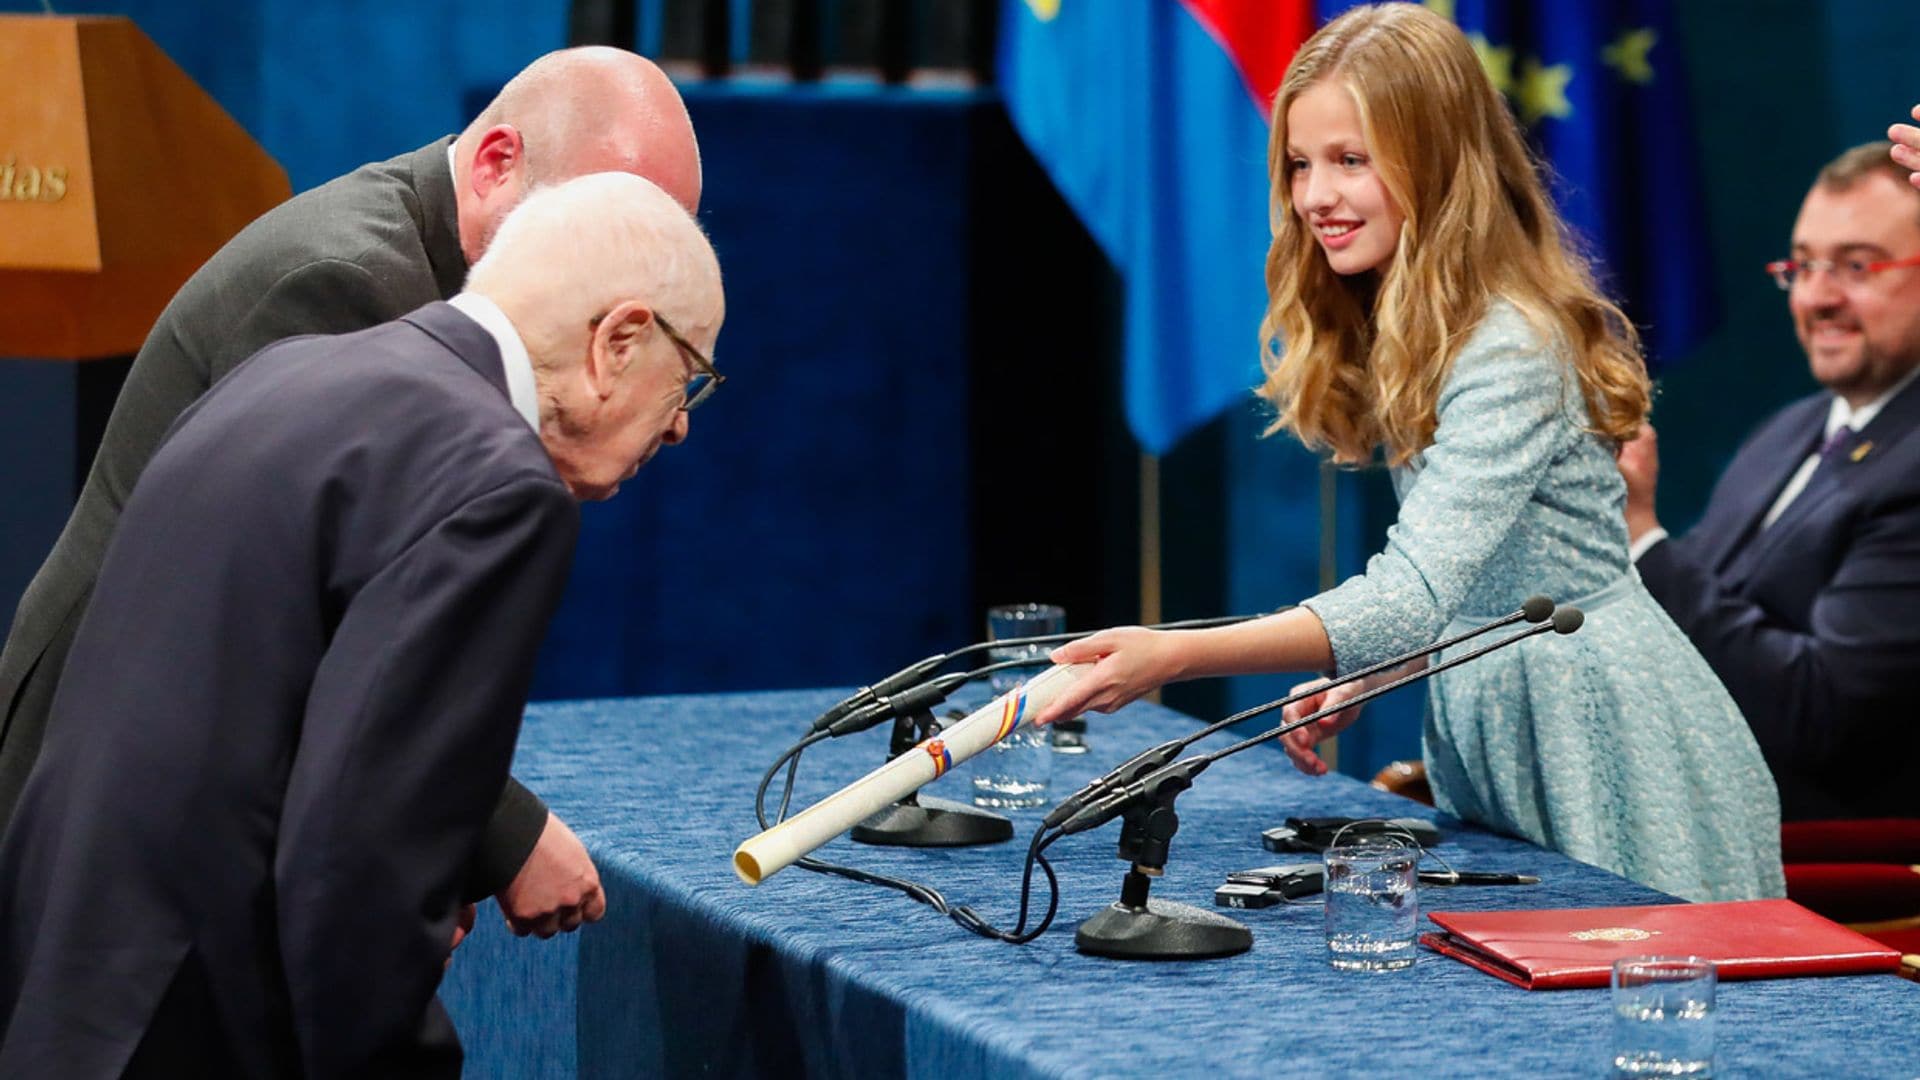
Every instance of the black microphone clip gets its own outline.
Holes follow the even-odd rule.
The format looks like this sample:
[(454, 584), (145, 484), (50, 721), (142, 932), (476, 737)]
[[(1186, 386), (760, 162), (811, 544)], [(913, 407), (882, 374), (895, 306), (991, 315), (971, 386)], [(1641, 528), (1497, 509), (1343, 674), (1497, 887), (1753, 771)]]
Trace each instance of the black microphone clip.
[[(942, 654), (928, 657), (869, 686), (861, 688), (826, 711), (813, 722), (811, 730), (815, 732), (827, 731), (837, 723), (856, 711), (873, 704), (883, 697), (911, 688), (929, 673), (948, 662), (951, 654)], [(878, 716), (864, 726), (870, 727), (890, 717)], [(849, 730), (865, 730), (858, 727)], [(842, 730), (834, 734), (848, 733)]]
[(1193, 779), (1212, 764), (1206, 757), (1193, 757), (1159, 767), (1140, 779), (1117, 789), (1080, 810), (1060, 825), (1061, 835), (1069, 835), (1099, 827), (1134, 806), (1165, 807), (1170, 811), (1176, 797), (1192, 786)]
[(874, 700), (857, 708), (823, 728), (831, 738), (867, 730), (885, 721), (926, 712), (945, 701), (950, 693), (968, 680), (965, 673), (952, 673), (894, 692), (876, 694)]

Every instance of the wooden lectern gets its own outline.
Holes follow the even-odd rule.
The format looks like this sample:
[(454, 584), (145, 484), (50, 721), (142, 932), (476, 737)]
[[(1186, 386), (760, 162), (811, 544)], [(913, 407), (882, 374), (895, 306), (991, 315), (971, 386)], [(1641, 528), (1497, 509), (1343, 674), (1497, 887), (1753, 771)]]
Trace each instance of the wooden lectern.
[(171, 296), (197, 268), (244, 225), (291, 194), (285, 172), (233, 119), (126, 18), (0, 15), (0, 64), (10, 90), (0, 97), (0, 356), (65, 359), (101, 358), (135, 353)]

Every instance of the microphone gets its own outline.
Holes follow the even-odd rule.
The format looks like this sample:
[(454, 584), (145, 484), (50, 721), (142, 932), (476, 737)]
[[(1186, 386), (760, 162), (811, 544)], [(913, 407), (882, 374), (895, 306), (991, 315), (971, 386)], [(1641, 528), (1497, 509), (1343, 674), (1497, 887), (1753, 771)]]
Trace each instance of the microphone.
[[(1536, 594), (1527, 598), (1516, 611), (1475, 628), (1274, 701), (1251, 708), (1206, 726), (1188, 736), (1148, 749), (1092, 781), (1051, 809), (1043, 819), (1042, 829), (1058, 827), (1091, 801), (1170, 763), (1182, 749), (1210, 735), (1238, 723), (1340, 686), (1407, 664), (1486, 633), (1523, 620), (1540, 625), (1555, 615), (1555, 603), (1548, 597)], [(1340, 708), (1351, 708), (1366, 698), (1346, 702)]]
[[(1550, 620), (1371, 690), (1215, 752), (1186, 759), (1159, 768), (1079, 809), (1058, 825), (1063, 836), (1093, 829), (1117, 816), (1136, 801), (1147, 796), (1160, 794), (1163, 787), (1171, 783), (1184, 787), (1213, 762), (1265, 742), (1399, 688), (1469, 662), (1524, 639), (1550, 631), (1564, 635), (1578, 631), (1585, 616), (1577, 607), (1568, 606), (1555, 609)], [(1275, 702), (1258, 708), (1271, 709)]]
[(930, 709), (944, 701), (952, 691), (977, 676), (976, 672), (948, 674), (895, 693), (880, 694), (872, 701), (855, 709), (821, 729), (831, 738), (867, 730), (888, 720)]
[(879, 698), (909, 688), (928, 674), (950, 661), (955, 654), (947, 653), (928, 657), (889, 676), (872, 685), (861, 688), (824, 712), (812, 723), (813, 732), (825, 731), (832, 725), (857, 709), (870, 704)]
[[(989, 649), (1016, 648), (1038, 645), (1056, 645), (1088, 636), (1099, 631), (1079, 631), (1011, 639), (977, 642), (949, 652), (927, 657), (871, 685), (859, 689), (821, 714), (812, 724), (812, 732), (826, 731), (856, 711), (913, 688), (934, 671), (955, 660)], [(1150, 630), (1196, 629), (1233, 624), (1259, 618), (1263, 615), (1238, 615), (1193, 619), (1155, 625)], [(853, 726), (834, 732), (840, 735), (864, 729), (887, 719), (893, 714), (885, 713), (860, 726)], [(990, 669), (982, 669), (971, 674), (976, 677)], [(943, 700), (943, 695), (929, 704)]]

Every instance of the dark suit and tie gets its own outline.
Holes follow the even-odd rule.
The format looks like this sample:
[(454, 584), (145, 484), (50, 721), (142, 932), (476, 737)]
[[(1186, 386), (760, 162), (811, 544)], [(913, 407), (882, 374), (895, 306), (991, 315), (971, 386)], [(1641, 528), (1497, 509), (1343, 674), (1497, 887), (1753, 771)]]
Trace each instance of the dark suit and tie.
[(1906, 383), (1858, 432), (1842, 428), (1798, 492), (1770, 523), (1767, 516), (1804, 463), (1823, 448), (1833, 394), (1822, 393), (1795, 403), (1768, 421), (1741, 449), (1723, 475), (1701, 519), (1684, 537), (1656, 542), (1635, 564), (1649, 589), (1707, 658), (1741, 706), (1775, 775), (1785, 820), (1920, 815), (1920, 381)]
[(126, 504), (59, 684), (43, 749), (0, 844), (0, 1078), (458, 1076), (459, 1042), (433, 996), (453, 945), (464, 885), (500, 800), (539, 646), (566, 582), (582, 499), (607, 498), (660, 449), (686, 439), (689, 411), (722, 379), (708, 359), (725, 312), (717, 260), (687, 209), (645, 178), (612, 172), (579, 176), (532, 191), (506, 216), (460, 295), (356, 334), (291, 338), (259, 352), (203, 394), (165, 435)]
[(1821, 167), (1799, 208), (1784, 255), (1764, 268), (1783, 294), (1809, 372), (1825, 391), (1790, 405), (1761, 425), (1725, 469), (1699, 522), (1683, 537), (1667, 540), (1654, 511), (1659, 452), (1650, 431), (1622, 446), (1618, 460), (1629, 491), (1624, 512), (1639, 571), (1648, 588), (1714, 668), (1745, 715), (1776, 779), (1783, 821), (1920, 816), (1920, 515), (1920, 200), (1881, 142), (1851, 147)]
[(348, 336), (296, 338), (267, 349), (217, 385), (185, 413), (140, 477), (75, 638), (43, 750), (0, 853), (0, 1076), (237, 1075), (458, 1075), (459, 1045), (433, 999), (465, 877), (506, 777), (536, 650), (565, 583), (579, 512), (533, 429), (510, 402), (499, 350), (484, 328), (451, 306), (435, 303), (398, 321)]

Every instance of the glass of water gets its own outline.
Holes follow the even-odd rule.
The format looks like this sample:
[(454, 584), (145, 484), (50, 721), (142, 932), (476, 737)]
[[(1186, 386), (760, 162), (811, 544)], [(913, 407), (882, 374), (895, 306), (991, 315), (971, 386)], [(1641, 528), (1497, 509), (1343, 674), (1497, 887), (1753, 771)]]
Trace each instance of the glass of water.
[(1418, 913), (1415, 876), (1421, 851), (1417, 846), (1391, 834), (1369, 836), (1329, 846), (1323, 854), (1326, 939), (1331, 966), (1338, 970), (1371, 972), (1398, 970), (1412, 966), (1415, 960)]
[[(1027, 808), (1045, 805), (1053, 767), (1047, 732), (1030, 726), (1027, 715), (1021, 715), (1019, 727), (973, 759), (974, 805), (998, 808)], [(1065, 611), (1057, 605), (1031, 603), (990, 607), (987, 618), (988, 640), (995, 641), (1059, 634), (1065, 631)], [(1016, 667), (990, 676), (996, 696), (1013, 691), (1046, 665), (1038, 662), (1033, 667)], [(989, 650), (989, 663), (1025, 658), (1044, 660), (1051, 647), (1034, 645)]]
[(1713, 1014), (1717, 977), (1712, 961), (1696, 957), (1627, 957), (1614, 962), (1611, 981), (1613, 1074), (1618, 1077), (1707, 1077), (1711, 1076), (1715, 1029)]

